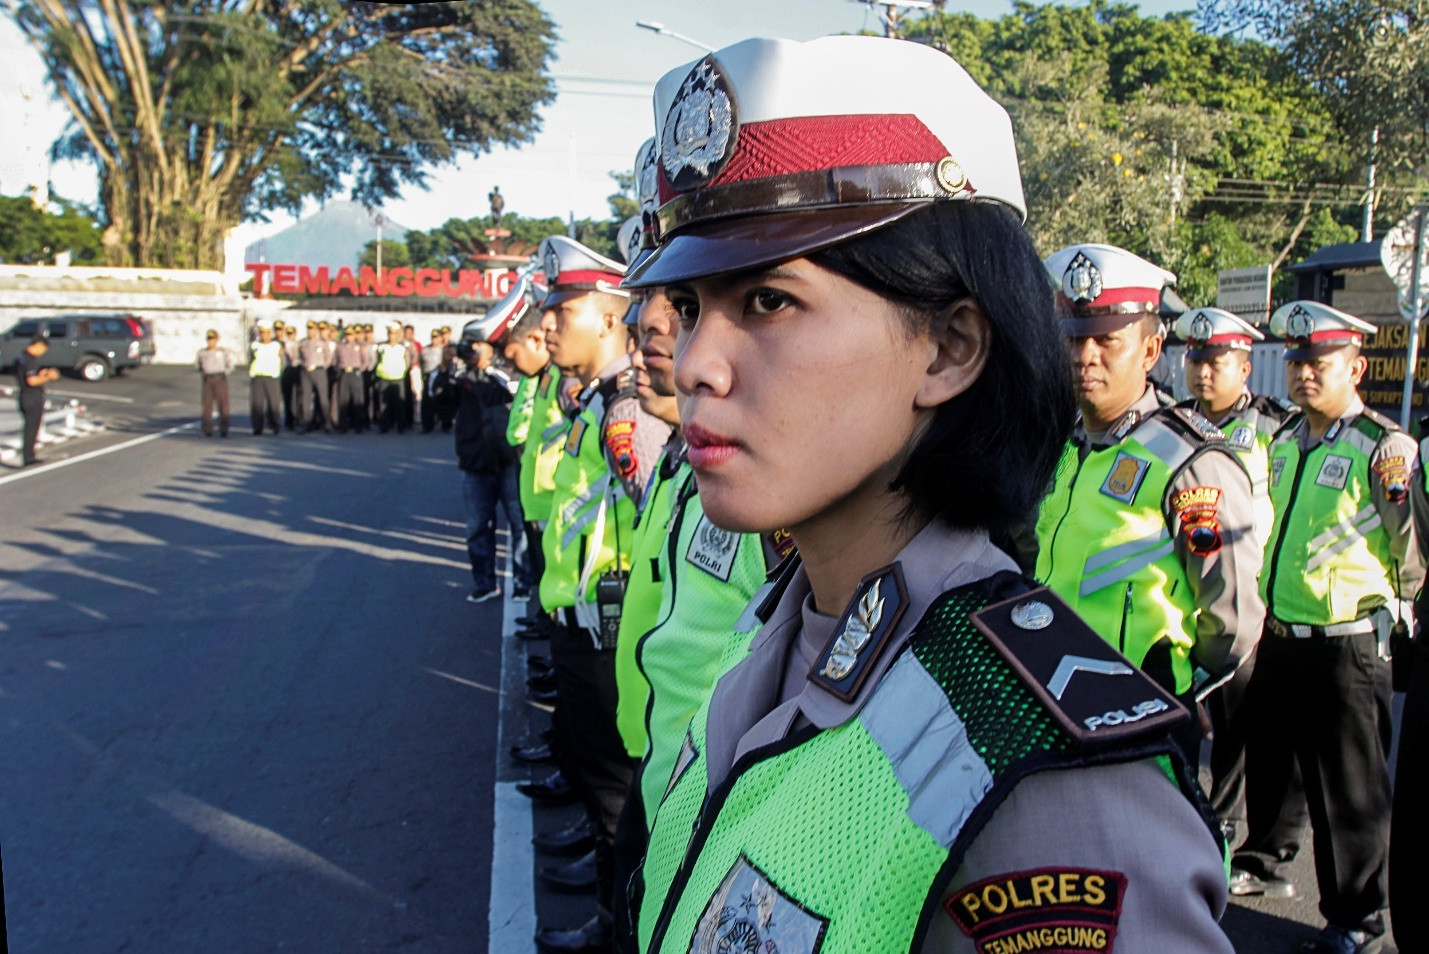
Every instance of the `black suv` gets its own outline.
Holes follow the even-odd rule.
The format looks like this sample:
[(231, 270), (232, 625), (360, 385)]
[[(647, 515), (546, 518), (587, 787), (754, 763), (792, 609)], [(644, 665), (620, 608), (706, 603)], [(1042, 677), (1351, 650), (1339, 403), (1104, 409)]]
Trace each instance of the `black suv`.
[(152, 362), (155, 352), (152, 328), (147, 320), (132, 315), (117, 314), (113, 315), (61, 315), (50, 318), (22, 320), (0, 336), (0, 368), (12, 367), (19, 354), (38, 335), (46, 336), (49, 346), (40, 363), (44, 366), (76, 371), (84, 380), (97, 382), (126, 368)]

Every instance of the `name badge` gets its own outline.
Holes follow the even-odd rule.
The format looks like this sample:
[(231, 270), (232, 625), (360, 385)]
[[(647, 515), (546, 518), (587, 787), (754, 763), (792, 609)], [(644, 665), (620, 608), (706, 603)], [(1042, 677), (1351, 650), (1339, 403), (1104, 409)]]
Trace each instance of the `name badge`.
[(686, 561), (724, 582), (728, 582), (739, 546), (739, 535), (717, 527), (703, 516), (696, 528), (686, 555)]
[(1106, 479), (1100, 489), (1102, 494), (1127, 504), (1132, 502), (1142, 482), (1149, 467), (1149, 462), (1136, 457), (1122, 450), (1117, 456)]
[(579, 455), (582, 439), (588, 425), (584, 418), (577, 418), (572, 424), (565, 443), (565, 452), (570, 456), (575, 457)]
[(1335, 455), (1328, 455), (1324, 460), (1315, 481), (1317, 485), (1340, 490), (1345, 488), (1352, 464), (1351, 458)]

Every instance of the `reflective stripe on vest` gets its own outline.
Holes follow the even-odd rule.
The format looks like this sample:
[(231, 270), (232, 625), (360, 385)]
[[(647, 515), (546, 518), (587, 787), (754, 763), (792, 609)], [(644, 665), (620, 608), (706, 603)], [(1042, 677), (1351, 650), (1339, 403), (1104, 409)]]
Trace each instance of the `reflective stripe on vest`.
[(1139, 666), (1159, 641), (1168, 640), (1175, 685), (1165, 687), (1179, 695), (1190, 689), (1192, 674), (1190, 652), (1195, 640), (1194, 593), (1178, 556), (1162, 507), (1174, 471), (1187, 462), (1196, 448), (1164, 422), (1154, 419), (1141, 423), (1122, 443), (1090, 452), (1080, 461), (1076, 445), (1069, 443), (1060, 462), (1051, 493), (1042, 502), (1037, 523), (1039, 550), (1035, 576), (1065, 599), (1101, 635)]
[(1319, 442), (1302, 456), (1298, 439), (1304, 424), (1285, 432), (1270, 447), (1271, 495), (1275, 505), (1275, 519), (1261, 585), (1268, 610), (1283, 622), (1322, 626), (1357, 620), (1377, 606), (1395, 598), (1390, 542), (1373, 499), (1370, 478), (1370, 460), (1385, 430), (1363, 416), (1340, 430), (1331, 443)]
[[(856, 718), (829, 730), (799, 729), (794, 737), (743, 756), (720, 787), (709, 791), (706, 760), (707, 701), (692, 720), (665, 799), (657, 811), (642, 874), (645, 889), (636, 918), (640, 950), (665, 954), (729, 950), (776, 950), (784, 954), (919, 950), (920, 920), (931, 896), (962, 863), (952, 847), (972, 844), (987, 815), (978, 806), (998, 803), (1006, 790), (1031, 771), (1058, 767), (1075, 759), (1054, 719), (974, 628), (967, 616), (986, 600), (965, 590), (942, 597), (922, 620), (911, 642), (876, 685)], [(1107, 761), (1125, 761), (1135, 756), (1111, 754)]]
[[(543, 552), (547, 563), (540, 584), (540, 599), (544, 609), (553, 610), (593, 603), (599, 575), (616, 566), (618, 536), (621, 550), (620, 567), (628, 570), (630, 548), (633, 542), (634, 506), (621, 485), (611, 479), (599, 431), (603, 422), (604, 402), (598, 393), (572, 424), (585, 430), (573, 454), (561, 449), (554, 473), (549, 519), (543, 534)], [(582, 576), (588, 581), (584, 592), (579, 592)], [(599, 539), (592, 528), (599, 526)]]
[(282, 369), (282, 355), (281, 346), (277, 341), (263, 343), (259, 343), (253, 346), (253, 356), (249, 369), (249, 377), (279, 377)]
[[(652, 528), (666, 543), (659, 553), (659, 571), (664, 583), (658, 623), (640, 636), (635, 658), (651, 689), (643, 716), (649, 741), (640, 781), (647, 823), (651, 823), (678, 757), (690, 720), (709, 694), (718, 677), (745, 656), (758, 623), (739, 625), (741, 616), (768, 577), (762, 538), (755, 534), (734, 534), (710, 528), (697, 494), (687, 496), (682, 512), (674, 514), (667, 539), (661, 528)], [(686, 462), (672, 481), (680, 489), (693, 482), (693, 472)]]
[(402, 345), (383, 344), (379, 346), (378, 360), (375, 371), (377, 378), (387, 381), (401, 381), (407, 374), (406, 358), (406, 348)]

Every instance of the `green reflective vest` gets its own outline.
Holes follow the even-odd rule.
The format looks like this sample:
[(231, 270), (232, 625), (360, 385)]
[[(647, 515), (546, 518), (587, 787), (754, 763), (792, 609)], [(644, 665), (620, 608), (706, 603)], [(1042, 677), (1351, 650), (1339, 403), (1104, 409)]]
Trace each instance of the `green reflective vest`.
[(617, 726), (629, 756), (637, 759), (644, 755), (647, 741), (644, 716), (650, 685), (636, 663), (636, 643), (655, 624), (660, 612), (664, 577), (660, 575), (657, 565), (671, 520), (676, 491), (674, 476), (678, 471), (667, 455), (659, 460), (636, 522), (631, 549), (631, 567), (624, 598), (615, 658), (615, 670), (618, 695), (616, 715)]
[(520, 458), (519, 491), (523, 514), (527, 521), (539, 522), (548, 520), (556, 467), (560, 461), (566, 435), (571, 423), (562, 410), (559, 398), (560, 374), (552, 366), (537, 375), (528, 435)]
[(709, 695), (717, 678), (745, 655), (758, 623), (751, 615), (745, 623), (740, 619), (768, 578), (772, 556), (761, 534), (736, 534), (714, 526), (705, 515), (695, 488), (693, 471), (686, 462), (673, 482), (680, 488), (672, 523), (659, 556), (658, 572), (665, 583), (657, 622), (640, 637), (636, 652), (637, 663), (650, 688), (644, 718), (648, 742), (639, 778), (647, 823), (651, 822), (682, 746), (689, 721)]
[(509, 417), (506, 438), (509, 444), (515, 447), (521, 446), (526, 440), (533, 414), (538, 380), (537, 376), (527, 376), (520, 379), (513, 397), (513, 403)]
[[(1176, 473), (1191, 460), (1199, 447), (1162, 412), (1143, 418), (1120, 443), (1080, 455), (1076, 442), (1069, 442), (1059, 463), (1052, 490), (1041, 504), (1036, 529), (1039, 548), (1035, 576), (1070, 604), (1089, 625), (1137, 665), (1163, 680), (1168, 665), (1174, 682), (1165, 687), (1180, 696), (1191, 689), (1193, 672), (1190, 656), (1196, 634), (1194, 594), (1178, 556), (1165, 510), (1168, 488)], [(1147, 662), (1154, 647), (1159, 658)]]
[(402, 381), (407, 375), (407, 351), (405, 345), (388, 343), (378, 345), (378, 356), (375, 371), (377, 378), (386, 381)]
[[(1252, 395), (1247, 392), (1235, 404), (1226, 420), (1219, 426), (1226, 439), (1226, 446), (1235, 452), (1251, 479), (1256, 535), (1263, 546), (1273, 529), (1274, 507), (1269, 494), (1269, 447), (1275, 435), (1294, 409), (1268, 396)], [(1180, 406), (1198, 409), (1195, 401), (1189, 401)]]
[(540, 584), (541, 606), (550, 611), (574, 606), (581, 613), (593, 608), (599, 575), (613, 569), (629, 570), (634, 533), (635, 506), (609, 468), (602, 438), (605, 408), (616, 399), (620, 374), (587, 390), (582, 406), (570, 425), (555, 469), (549, 516), (543, 534), (544, 570)]
[(279, 377), (282, 369), (282, 347), (276, 340), (265, 343), (261, 342), (253, 345), (253, 355), (249, 370), (250, 377)]
[[(685, 954), (690, 951), (881, 952), (918, 950), (928, 898), (958, 870), (964, 852), (991, 813), (976, 808), (999, 803), (1005, 791), (1032, 771), (1071, 763), (1073, 746), (1050, 712), (975, 628), (968, 616), (988, 601), (979, 587), (967, 587), (940, 597), (854, 718), (829, 731), (797, 730), (786, 741), (744, 755), (716, 789), (708, 790), (705, 747), (708, 699), (693, 718), (654, 824), (641, 877), (645, 887), (636, 915), (640, 951)], [(1108, 751), (1092, 757), (1109, 763), (1145, 756)]]
[(1261, 592), (1269, 613), (1284, 622), (1323, 626), (1360, 619), (1396, 597), (1397, 568), (1370, 487), (1370, 461), (1381, 439), (1399, 428), (1381, 415), (1368, 409), (1347, 425), (1337, 420), (1321, 441), (1302, 455), (1298, 438), (1306, 424), (1300, 416), (1281, 430), (1270, 447), (1270, 493), (1275, 505), (1275, 521), (1267, 551), (1267, 567), (1261, 578)]

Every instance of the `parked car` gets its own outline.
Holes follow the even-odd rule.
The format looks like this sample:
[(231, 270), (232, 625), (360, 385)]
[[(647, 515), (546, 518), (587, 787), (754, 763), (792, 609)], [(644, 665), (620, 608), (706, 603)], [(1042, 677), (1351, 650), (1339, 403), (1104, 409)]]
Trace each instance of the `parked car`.
[(151, 325), (146, 319), (126, 314), (100, 315), (86, 314), (22, 320), (0, 335), (0, 368), (11, 368), (22, 350), (38, 335), (48, 338), (49, 348), (41, 360), (42, 366), (71, 370), (87, 381), (96, 382), (130, 367), (150, 363), (156, 353)]

